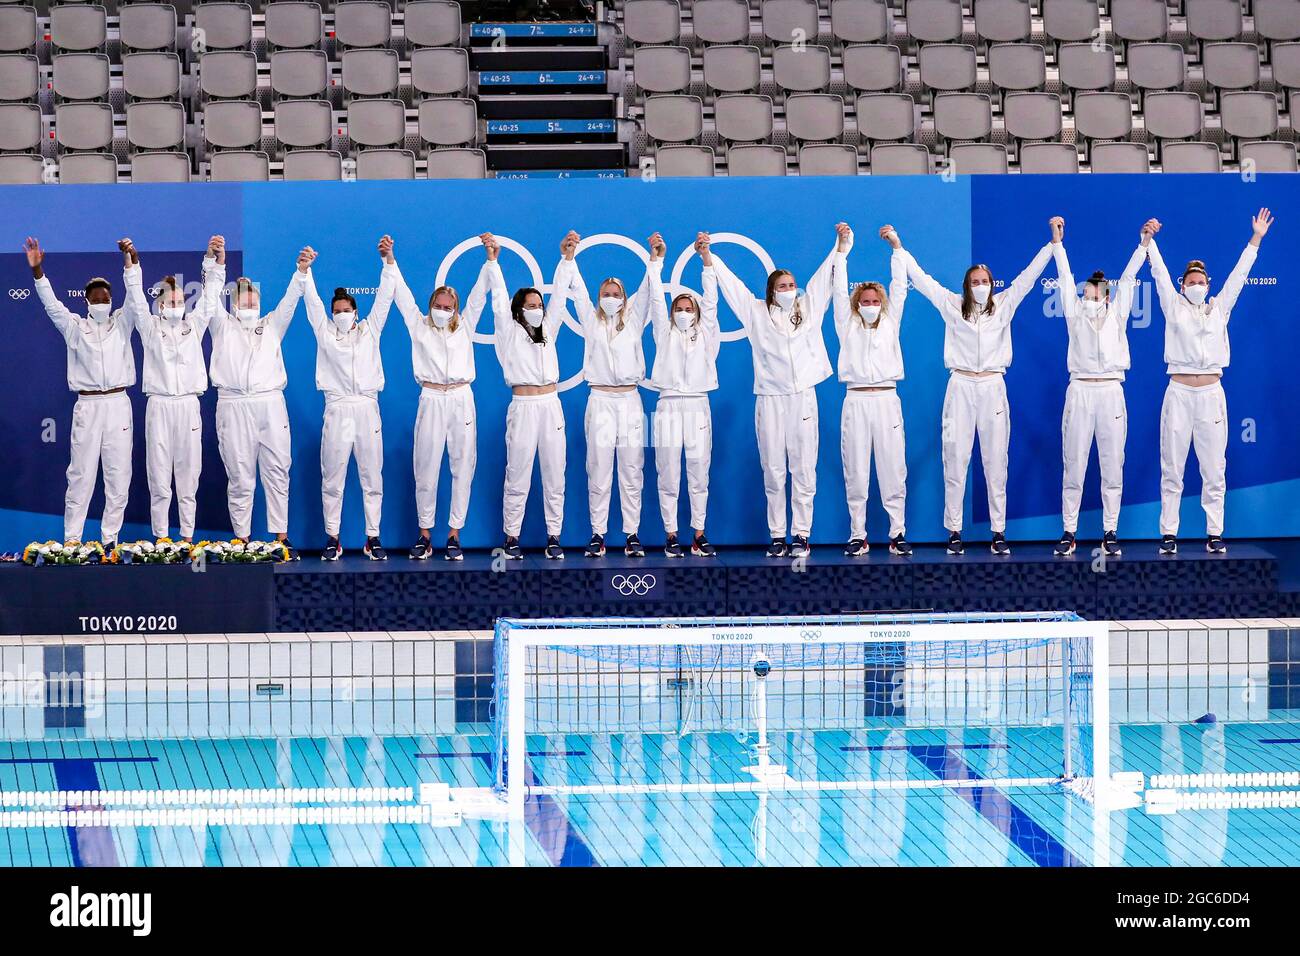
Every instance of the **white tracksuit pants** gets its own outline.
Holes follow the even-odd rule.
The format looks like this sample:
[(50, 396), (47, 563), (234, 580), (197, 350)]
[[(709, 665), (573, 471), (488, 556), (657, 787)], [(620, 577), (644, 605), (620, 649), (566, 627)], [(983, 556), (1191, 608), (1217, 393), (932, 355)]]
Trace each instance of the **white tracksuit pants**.
[(954, 372), (950, 375), (943, 406), (941, 441), (945, 488), (944, 526), (950, 531), (961, 531), (969, 465), (975, 438), (978, 434), (987, 491), (991, 532), (1006, 532), (1006, 492), (1010, 430), (1010, 414), (1004, 378), (1001, 374), (976, 377)]
[(419, 528), (429, 529), (434, 526), (438, 487), (444, 450), (447, 456), (452, 482), (448, 522), (451, 529), (460, 530), (465, 523), (477, 458), (477, 430), (475, 405), (471, 386), (466, 385), (447, 391), (422, 387), (415, 426), (414, 445), (414, 468)]
[(1226, 452), (1228, 437), (1226, 397), (1220, 381), (1206, 386), (1195, 387), (1169, 381), (1162, 406), (1160, 426), (1161, 497), (1160, 533), (1174, 535), (1178, 534), (1184, 470), (1190, 445), (1194, 445), (1202, 479), (1201, 503), (1206, 514), (1207, 534), (1220, 536), (1223, 532), (1226, 485)]
[(1100, 381), (1075, 381), (1067, 387), (1062, 421), (1063, 455), (1062, 516), (1064, 531), (1077, 533), (1081, 496), (1091, 448), (1095, 437), (1099, 459), (1104, 532), (1116, 531), (1122, 496), (1124, 454), (1127, 430), (1127, 409), (1122, 382), (1118, 380)]
[(767, 519), (771, 538), (784, 538), (786, 534), (786, 482), (788, 473), (791, 486), (791, 506), (790, 527), (793, 534), (806, 537), (810, 534), (816, 485), (816, 470), (819, 436), (816, 391), (811, 387), (790, 395), (755, 395), (755, 425), (767, 503)]
[(191, 538), (195, 530), (196, 496), (202, 464), (202, 425), (198, 395), (177, 396), (150, 395), (147, 402), (145, 426), (147, 476), (150, 492), (151, 529), (155, 537), (168, 536), (170, 513), (174, 481), (181, 538)]
[(367, 538), (379, 536), (383, 493), (382, 481), (383, 447), (382, 426), (378, 402), (368, 396), (352, 396), (326, 401), (321, 443), (322, 499), (325, 531), (328, 537), (337, 537), (340, 529), (344, 487), (350, 458), (355, 457), (363, 496), (363, 508)]
[(901, 403), (896, 390), (864, 391), (849, 389), (846, 393), (842, 412), (841, 449), (850, 522), (850, 538), (866, 539), (866, 509), (873, 456), (882, 502), (890, 521), (889, 537), (894, 538), (905, 533), (906, 469), (905, 439)]
[(126, 391), (105, 395), (79, 396), (74, 407), (70, 440), (70, 462), (66, 473), (67, 489), (65, 499), (64, 540), (81, 540), (89, 505), (98, 472), (102, 466), (105, 498), (101, 535), (103, 541), (116, 541), (122, 527), (132, 474), (133, 417), (130, 400)]
[(534, 460), (540, 459), (544, 508), (547, 534), (557, 536), (561, 533), (564, 511), (566, 452), (566, 431), (562, 407), (557, 392), (540, 395), (514, 395), (508, 409), (506, 425), (507, 457), (503, 497), (503, 522), (505, 535), (518, 538), (521, 530), (532, 477)]
[(683, 455), (686, 463), (687, 489), (691, 515), (691, 528), (702, 531), (705, 527), (712, 443), (711, 407), (707, 396), (663, 396), (658, 400), (654, 414), (653, 429), (660, 509), (665, 533), (674, 534), (678, 532), (678, 507)]
[(291, 441), (288, 415), (283, 392), (247, 396), (220, 396), (217, 404), (216, 423), (219, 450), (228, 478), (228, 503), (233, 531), (237, 537), (247, 540), (250, 534), (255, 482), (260, 471), (266, 503), (268, 533), (274, 535), (287, 532)]
[(639, 526), (644, 475), (644, 451), (645, 445), (644, 408), (638, 391), (608, 392), (592, 389), (589, 394), (584, 420), (590, 519), (593, 533), (603, 535), (607, 532), (608, 518), (616, 461), (617, 467), (623, 530), (625, 534), (635, 534)]

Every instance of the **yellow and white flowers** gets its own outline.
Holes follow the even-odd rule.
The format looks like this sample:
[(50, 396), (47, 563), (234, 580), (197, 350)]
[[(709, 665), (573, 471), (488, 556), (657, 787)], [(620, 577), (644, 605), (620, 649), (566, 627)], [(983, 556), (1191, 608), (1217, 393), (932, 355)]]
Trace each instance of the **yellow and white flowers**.
[(100, 563), (106, 560), (105, 551), (98, 541), (61, 543), (54, 540), (44, 542), (33, 542), (25, 548), (22, 557), (24, 563), (32, 566), (49, 565), (80, 565)]

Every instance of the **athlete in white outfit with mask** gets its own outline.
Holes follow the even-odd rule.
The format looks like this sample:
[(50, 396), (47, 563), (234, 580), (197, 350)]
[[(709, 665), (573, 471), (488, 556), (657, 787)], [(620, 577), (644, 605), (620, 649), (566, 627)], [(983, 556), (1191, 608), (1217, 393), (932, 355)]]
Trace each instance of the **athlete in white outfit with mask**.
[[(1193, 260), (1184, 268), (1180, 290), (1176, 289), (1154, 239), (1148, 247), (1152, 273), (1165, 321), (1165, 359), (1170, 380), (1162, 403), (1160, 426), (1161, 496), (1161, 554), (1176, 554), (1184, 471), (1189, 447), (1194, 444), (1202, 478), (1202, 504), (1207, 520), (1207, 552), (1225, 553), (1223, 535), (1228, 429), (1226, 399), (1220, 380), (1230, 358), (1227, 326), (1234, 307), (1256, 257), (1261, 240), (1274, 222), (1269, 209), (1262, 207), (1252, 221), (1252, 236), (1218, 295), (1208, 298), (1209, 278), (1202, 260)], [(1147, 223), (1153, 234), (1160, 230), (1161, 224), (1154, 219)]]
[(174, 276), (165, 276), (160, 282), (155, 311), (151, 311), (144, 292), (138, 256), (132, 246), (136, 267), (128, 271), (126, 307), (143, 344), (143, 391), (148, 396), (145, 425), (146, 465), (150, 494), (152, 532), (157, 539), (167, 538), (174, 481), (181, 541), (192, 542), (196, 520), (196, 497), (202, 462), (202, 423), (198, 401), (209, 385), (202, 340), (207, 331), (212, 302), (202, 294), (193, 310), (187, 310), (185, 295)]
[[(665, 310), (662, 293), (650, 302), (650, 314), (655, 344), (655, 357), (651, 384), (659, 393), (652, 427), (661, 515), (666, 534), (665, 553), (668, 557), (682, 557), (685, 551), (678, 539), (678, 507), (683, 455), (686, 463), (686, 481), (694, 534), (690, 553), (700, 557), (715, 557), (716, 551), (704, 536), (712, 445), (712, 421), (708, 392), (718, 389), (716, 362), (721, 342), (717, 313), (717, 277), (711, 268), (705, 269), (700, 300), (690, 293), (679, 293)], [(707, 240), (699, 239), (694, 245), (706, 267), (712, 265)]]
[[(846, 261), (835, 266), (834, 317), (840, 344), (837, 374), (846, 387), (841, 426), (841, 447), (850, 520), (850, 539), (843, 552), (850, 557), (866, 554), (870, 548), (866, 539), (866, 508), (873, 457), (883, 505), (890, 519), (890, 553), (908, 556), (913, 552), (905, 537), (906, 470), (905, 433), (901, 405), (895, 384), (905, 375), (899, 336), (908, 287), (905, 260), (896, 231), (888, 224), (879, 229), (879, 236), (892, 246), (890, 289), (877, 282), (860, 282), (849, 292)], [(852, 234), (846, 225), (841, 233), (852, 246)]]
[[(1111, 284), (1099, 270), (1086, 281), (1080, 298), (1063, 242), (1052, 245), (1058, 273), (1058, 292), (1069, 337), (1067, 360), (1070, 382), (1066, 393), (1062, 421), (1063, 453), (1062, 511), (1063, 533), (1054, 553), (1064, 557), (1074, 553), (1082, 490), (1090, 452), (1095, 437), (1099, 458), (1103, 517), (1103, 550), (1108, 557), (1122, 554), (1116, 533), (1122, 494), (1127, 415), (1123, 383), (1130, 361), (1127, 325), (1137, 286), (1137, 274), (1145, 260), (1152, 231), (1144, 225), (1139, 242), (1118, 281)], [(1057, 216), (1060, 225), (1063, 236), (1064, 220)]]
[[(813, 513), (818, 445), (818, 411), (815, 386), (832, 374), (822, 332), (823, 317), (832, 300), (833, 267), (842, 262), (847, 241), (840, 236), (834, 249), (810, 279), (802, 296), (791, 272), (778, 268), (768, 276), (764, 298), (756, 298), (715, 253), (705, 270), (714, 272), (723, 297), (744, 327), (750, 340), (754, 370), (755, 424), (767, 500), (767, 520), (771, 539), (767, 557), (806, 556)], [(791, 545), (786, 544), (786, 475), (791, 484)], [(697, 238), (708, 240), (706, 232)]]
[(922, 270), (910, 253), (903, 250), (912, 286), (935, 306), (945, 324), (944, 363), (951, 372), (942, 413), (942, 451), (945, 486), (945, 527), (949, 530), (948, 553), (964, 553), (961, 535), (969, 463), (976, 434), (979, 438), (987, 490), (993, 554), (1008, 555), (1011, 549), (1005, 538), (1007, 482), (1010, 416), (1003, 374), (1013, 358), (1010, 324), (1017, 308), (1034, 286), (1052, 255), (1052, 244), (1059, 241), (1059, 232), (1054, 225), (1052, 242), (1044, 245), (1026, 268), (1001, 292), (993, 293), (993, 281), (989, 267), (977, 263), (966, 270), (960, 295), (947, 289)]
[[(571, 282), (567, 294), (573, 300), (584, 338), (584, 377), (590, 388), (584, 420), (589, 504), (592, 536), (584, 554), (588, 557), (603, 557), (614, 474), (617, 470), (626, 556), (644, 557), (644, 548), (638, 536), (644, 476), (645, 414), (639, 390), (646, 373), (643, 338), (651, 303), (664, 299), (660, 278), (665, 245), (657, 232), (648, 239), (650, 254), (644, 281), (636, 293), (628, 298), (622, 281), (608, 277), (600, 283), (597, 303), (593, 303), (577, 267), (570, 270)], [(571, 230), (565, 240), (580, 241), (580, 236)]]
[(366, 538), (363, 552), (370, 560), (387, 560), (381, 541), (383, 438), (378, 396), (385, 384), (379, 341), (392, 303), (397, 271), (392, 255), (393, 240), (385, 234), (377, 246), (384, 263), (376, 295), (365, 321), (359, 320), (356, 299), (343, 287), (335, 288), (328, 316), (309, 271), (305, 286), (306, 315), (317, 340), (317, 386), (326, 396), (321, 442), (322, 502), (327, 540), (321, 560), (337, 560), (343, 554), (339, 537), (343, 496), (349, 460), (355, 458), (362, 491)]
[[(105, 499), (100, 535), (106, 552), (115, 545), (122, 526), (130, 485), (132, 465), (133, 416), (126, 389), (136, 383), (136, 371), (131, 342), (132, 323), (123, 310), (113, 311), (109, 281), (93, 277), (85, 287), (88, 316), (84, 318), (64, 307), (42, 270), (44, 254), (37, 239), (28, 236), (23, 245), (41, 304), (65, 341), (67, 350), (67, 379), (69, 389), (78, 394), (73, 414), (64, 519), (64, 540), (69, 543), (80, 543), (97, 473), (102, 467)], [(124, 254), (124, 280), (140, 271), (128, 240), (118, 243)]]
[(396, 306), (402, 314), (411, 340), (413, 371), (421, 389), (414, 434), (414, 466), (419, 535), (408, 556), (421, 561), (431, 556), (431, 531), (434, 524), (438, 484), (445, 450), (452, 479), (445, 560), (463, 560), (460, 533), (466, 519), (477, 458), (477, 430), (476, 409), (471, 385), (476, 375), (473, 337), (490, 289), (495, 300), (508, 305), (508, 295), (498, 261), (499, 245), (490, 233), (481, 234), (487, 258), (462, 308), (455, 288), (443, 285), (435, 289), (429, 299), (427, 312), (420, 309), (400, 272), (396, 272)]
[(522, 559), (519, 539), (535, 460), (540, 460), (547, 539), (544, 555), (549, 559), (565, 558), (559, 539), (563, 524), (566, 456), (566, 432), (562, 407), (558, 397), (559, 367), (555, 340), (566, 313), (566, 291), (572, 282), (577, 239), (567, 235), (561, 244), (563, 256), (554, 273), (551, 298), (545, 309), (542, 294), (531, 286), (517, 290), (507, 305), (503, 295), (493, 295), (495, 351), (513, 395), (507, 414), (506, 437), (507, 458), (503, 494), (504, 556), (508, 559)]
[(218, 392), (216, 423), (219, 450), (228, 476), (228, 502), (233, 530), (238, 539), (247, 540), (251, 532), (253, 496), (259, 471), (265, 495), (268, 532), (284, 544), (292, 560), (299, 558), (287, 535), (291, 443), (289, 420), (283, 393), (287, 380), (280, 344), (304, 292), (315, 252), (307, 246), (298, 255), (297, 268), (280, 303), (269, 314), (261, 314), (260, 293), (248, 278), (237, 279), (233, 294), (234, 315), (228, 314), (218, 300), (226, 281), (224, 238), (216, 235), (211, 242), (204, 263), (204, 295), (217, 302), (211, 313), (209, 330), (212, 338), (210, 377)]

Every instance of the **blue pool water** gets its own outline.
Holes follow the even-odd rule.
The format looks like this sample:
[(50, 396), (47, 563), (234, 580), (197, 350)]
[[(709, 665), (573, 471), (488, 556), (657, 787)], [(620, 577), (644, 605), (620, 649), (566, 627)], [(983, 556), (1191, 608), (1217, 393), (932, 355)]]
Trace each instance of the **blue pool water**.
[[(824, 731), (774, 734), (773, 755), (798, 780), (887, 779), (975, 781), (959, 789), (746, 793), (563, 794), (531, 798), (511, 856), (511, 828), (503, 823), (468, 819), (456, 827), (402, 824), (86, 827), (44, 826), (0, 829), (0, 864), (7, 866), (490, 866), (522, 861), (530, 865), (1091, 866), (1096, 858), (1092, 809), (1055, 786), (983, 786), (978, 779), (1031, 777), (1054, 772), (1036, 738), (1014, 731)], [(482, 732), (443, 735), (234, 737), (226, 739), (92, 740), (73, 736), (0, 742), (0, 791), (191, 790), (238, 788), (414, 787), (427, 782), (482, 788), (491, 784), (490, 739)], [(1139, 808), (1110, 813), (1110, 862), (1121, 866), (1290, 865), (1300, 854), (1300, 811), (1283, 809), (1186, 810), (1158, 817)], [(616, 742), (579, 734), (529, 738), (529, 778), (537, 784), (571, 787), (609, 779), (611, 757), (635, 749), (638, 774), (646, 783), (735, 780), (753, 744), (732, 734), (621, 734)], [(1281, 771), (1300, 767), (1300, 715), (1276, 710), (1267, 722), (1121, 726), (1114, 767), (1150, 774)]]

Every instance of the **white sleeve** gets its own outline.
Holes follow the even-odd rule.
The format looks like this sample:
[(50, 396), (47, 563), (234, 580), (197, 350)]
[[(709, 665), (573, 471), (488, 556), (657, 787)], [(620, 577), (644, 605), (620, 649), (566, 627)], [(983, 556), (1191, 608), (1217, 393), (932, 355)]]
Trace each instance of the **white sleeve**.
[(1225, 321), (1229, 318), (1257, 256), (1258, 246), (1248, 243), (1233, 270), (1224, 284), (1221, 291), (1215, 300), (1225, 317)]
[(721, 345), (721, 332), (718, 317), (718, 284), (716, 274), (712, 268), (705, 268), (702, 273), (702, 296), (700, 301), (701, 313), (701, 327), (705, 330), (711, 356), (716, 359)]
[(499, 272), (499, 265), (491, 260), (485, 260), (475, 283), (471, 288), (464, 303), (460, 309), (460, 317), (466, 324), (471, 334), (476, 330), (478, 321), (486, 304), (489, 289), (493, 283), (491, 273), (494, 269)]
[(833, 277), (833, 318), (837, 335), (843, 344), (852, 314), (850, 294), (847, 273), (847, 259), (842, 259), (835, 265)]
[(394, 282), (393, 303), (401, 315), (409, 331), (413, 331), (423, 319), (423, 314), (415, 302), (414, 297), (399, 268), (394, 262)]
[(268, 316), (269, 325), (278, 338), (282, 339), (296, 311), (298, 302), (304, 294), (306, 284), (310, 275), (310, 268), (306, 274), (296, 268), (283, 297), (276, 307)]
[(744, 327), (748, 329), (756, 311), (760, 309), (766, 310), (765, 304), (752, 293), (729, 269), (718, 255), (711, 253), (712, 267), (706, 267), (706, 271), (712, 271), (723, 298)]
[(923, 270), (909, 251), (901, 247), (896, 252), (904, 257), (906, 271), (916, 291), (920, 292), (940, 312), (940, 317), (944, 318), (943, 307), (958, 296), (944, 287)]
[(221, 328), (227, 317), (221, 305), (221, 295), (226, 279), (225, 265), (217, 262), (215, 257), (204, 257), (202, 269), (203, 281), (199, 304), (202, 323), (216, 331)]
[(143, 290), (142, 269), (137, 263), (123, 269), (123, 278), (126, 294), (124, 310), (132, 326), (139, 332), (142, 342), (152, 336), (154, 330), (150, 321), (151, 315), (149, 306)]
[(69, 344), (79, 331), (78, 317), (64, 306), (53, 290), (47, 276), (43, 275), (34, 281), (38, 296), (48, 316)]
[(329, 320), (324, 303), (319, 294), (314, 282), (314, 275), (309, 271), (303, 286), (302, 296), (304, 300), (306, 316), (314, 334), (318, 337), (323, 333)]
[(382, 335), (394, 298), (395, 293), (397, 269), (395, 264), (389, 265), (386, 261), (381, 271), (380, 283), (366, 321), (372, 323), (376, 335)]
[(901, 323), (903, 311), (908, 293), (908, 282), (906, 261), (901, 249), (897, 249), (892, 252), (890, 262), (891, 279), (888, 292), (889, 296), (890, 310), (896, 321)]
[(1007, 319), (1014, 317), (1015, 311), (1037, 282), (1052, 256), (1054, 243), (1049, 242), (1043, 246), (1022, 272), (1018, 274), (1009, 287), (999, 294), (997, 308), (1007, 309), (1010, 314)]
[(1139, 243), (1126, 266), (1117, 284), (1117, 289), (1114, 300), (1116, 313), (1121, 322), (1126, 322), (1129, 317), (1138, 283), (1136, 276), (1147, 256), (1147, 247)]
[(1057, 269), (1058, 277), (1058, 297), (1061, 304), (1063, 317), (1073, 319), (1078, 310), (1078, 301), (1077, 288), (1063, 242), (1053, 243), (1053, 254)]
[(1151, 266), (1151, 272), (1156, 288), (1162, 311), (1167, 322), (1174, 317), (1175, 302), (1179, 294), (1174, 286), (1155, 239), (1153, 236), (1149, 242), (1147, 248)]
[[(544, 327), (547, 335), (555, 335), (567, 312), (567, 302), (570, 292), (580, 288), (582, 298), (586, 303), (587, 313), (591, 310), (590, 301), (582, 285), (580, 275), (575, 280), (576, 264), (571, 260), (561, 258), (554, 273), (551, 296), (544, 317)], [(583, 314), (580, 308), (580, 319)]]
[(838, 262), (842, 271), (846, 270), (845, 254), (838, 251), (838, 241), (836, 246), (809, 280), (805, 289), (803, 304), (806, 313), (804, 317), (814, 327), (820, 326), (832, 298), (833, 276)]

